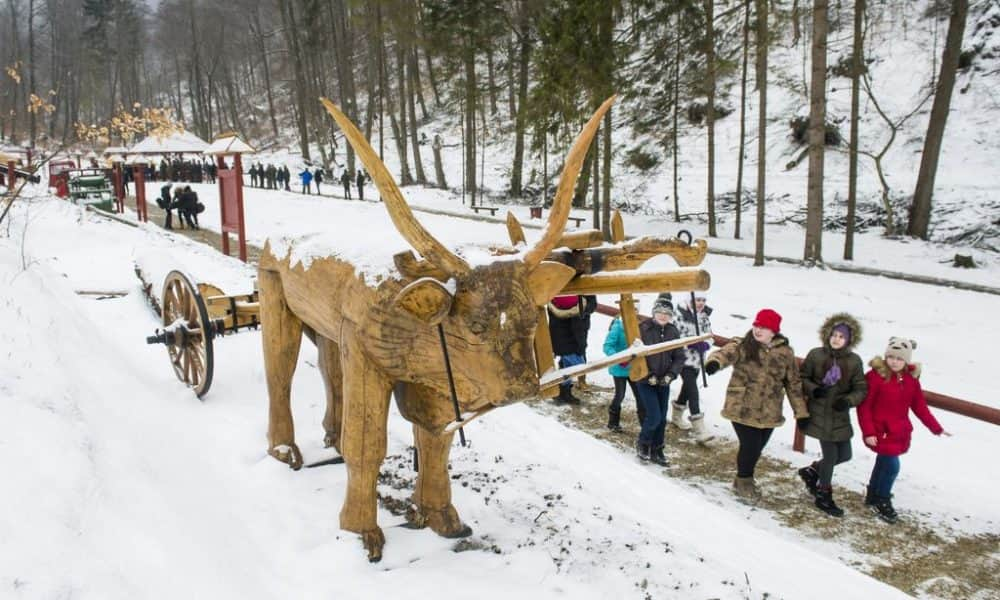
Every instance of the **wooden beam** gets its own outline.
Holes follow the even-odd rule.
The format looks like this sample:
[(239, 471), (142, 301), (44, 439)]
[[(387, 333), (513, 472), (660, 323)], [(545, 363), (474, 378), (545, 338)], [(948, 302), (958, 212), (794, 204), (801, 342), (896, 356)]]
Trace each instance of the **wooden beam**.
[(694, 290), (699, 291), (706, 290), (710, 287), (711, 279), (708, 272), (700, 269), (688, 269), (673, 271), (622, 271), (589, 275), (580, 275), (575, 278), (562, 290), (562, 294), (604, 294), (641, 293)]

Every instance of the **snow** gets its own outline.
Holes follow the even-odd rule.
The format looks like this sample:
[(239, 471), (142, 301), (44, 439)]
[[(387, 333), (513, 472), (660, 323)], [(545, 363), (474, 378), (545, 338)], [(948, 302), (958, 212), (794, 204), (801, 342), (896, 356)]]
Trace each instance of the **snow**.
[[(337, 515), (347, 481), (343, 466), (292, 471), (266, 455), (266, 390), (258, 332), (246, 332), (217, 341), (214, 387), (201, 403), (175, 379), (163, 348), (142, 342), (161, 323), (144, 303), (133, 269), (138, 263), (152, 283), (179, 268), (232, 294), (252, 289), (253, 268), (149, 224), (130, 228), (41, 195), (14, 205), (9, 237), (0, 238), (0, 337), (6, 356), (0, 363), (0, 419), (14, 425), (0, 441), (0, 469), (7, 473), (10, 491), (0, 514), (0, 587), (25, 598), (226, 597), (365, 597), (380, 593), (412, 599), (440, 593), (443, 582), (455, 580), (455, 594), (482, 597), (693, 597), (903, 597), (901, 593), (850, 568), (853, 553), (836, 542), (805, 537), (734, 501), (728, 490), (663, 477), (618, 450), (524, 405), (504, 407), (465, 426), (472, 446), (452, 450), (453, 500), (482, 550), (453, 551), (456, 542), (398, 526), (403, 520), (380, 508), (379, 521), (388, 538), (382, 563), (368, 564), (356, 535), (338, 529)], [(816, 343), (814, 331), (826, 315), (846, 307), (868, 327), (860, 352), (865, 359), (880, 352), (889, 334), (905, 334), (921, 343), (915, 354), (926, 364), (925, 387), (993, 405), (986, 352), (957, 351), (950, 339), (995, 338), (1000, 324), (982, 316), (995, 313), (1000, 299), (993, 296), (783, 265), (751, 269), (744, 260), (710, 254), (703, 265), (714, 277), (709, 296), (717, 333), (740, 334), (757, 307), (774, 306), (799, 354)], [(897, 502), (932, 526), (947, 519), (959, 531), (996, 532), (1000, 516), (985, 461), (992, 454), (994, 427), (937, 411), (953, 438), (934, 438), (919, 428), (897, 485)], [(406, 248), (377, 204), (251, 191), (247, 195), (248, 232), (254, 244), (276, 235), (295, 238), (296, 229), (323, 233), (344, 247), (357, 243), (384, 257)], [(299, 443), (307, 463), (324, 457), (320, 424), (325, 403), (315, 349), (306, 343), (292, 391)], [(448, 244), (504, 242), (502, 224), (417, 213), (421, 222)], [(412, 485), (410, 427), (393, 409), (389, 427), (388, 473)], [(728, 370), (714, 377), (703, 400), (713, 434), (732, 436), (718, 415)], [(837, 469), (838, 484), (862, 486), (873, 457), (856, 444), (856, 459)], [(804, 459), (790, 451), (791, 428), (778, 430), (766, 453), (800, 463)], [(218, 228), (213, 186), (200, 186), (203, 225)], [(129, 291), (125, 297), (100, 301), (73, 293), (81, 289)], [(591, 347), (599, 349), (608, 321), (598, 316), (591, 331)], [(409, 492), (382, 483), (380, 493), (403, 499)], [(837, 586), (815, 587), (815, 581), (837, 581)]]
[[(266, 455), (267, 394), (258, 332), (247, 332), (217, 340), (214, 385), (202, 403), (176, 380), (162, 346), (146, 346), (143, 338), (164, 325), (145, 304), (134, 269), (140, 267), (158, 297), (164, 276), (175, 268), (232, 294), (251, 291), (255, 269), (151, 224), (132, 228), (88, 214), (29, 185), (0, 232), (0, 421), (9, 424), (0, 440), (0, 466), (6, 481), (0, 513), (0, 596), (16, 598), (216, 598), (425, 597), (528, 598), (892, 598), (905, 596), (850, 566), (869, 560), (836, 538), (820, 539), (783, 526), (772, 515), (737, 504), (724, 486), (673, 479), (527, 405), (504, 406), (464, 426), (472, 445), (451, 451), (454, 505), (474, 531), (473, 549), (457, 553), (455, 541), (398, 526), (403, 520), (380, 507), (378, 519), (387, 537), (383, 562), (369, 565), (356, 535), (339, 530), (337, 517), (346, 486), (346, 470), (338, 466), (292, 471)], [(784, 316), (782, 328), (800, 357), (819, 342), (816, 331), (826, 316), (846, 309), (866, 327), (858, 351), (865, 361), (880, 353), (891, 334), (917, 339), (923, 387), (997, 408), (990, 341), (1000, 338), (1000, 297), (772, 262), (754, 269), (748, 260), (710, 254), (702, 266), (712, 274), (713, 329), (721, 335), (741, 335), (758, 309), (771, 306)], [(938, 410), (934, 412), (952, 438), (935, 438), (918, 424), (894, 493), (905, 516), (944, 534), (997, 534), (1000, 530), (994, 462), (996, 427)], [(335, 254), (356, 266), (370, 284), (395, 274), (392, 255), (409, 249), (379, 204), (246, 188), (247, 241), (308, 264), (315, 257)], [(939, 242), (995, 219), (1000, 147), (992, 136), (995, 78), (970, 72), (959, 76), (939, 167), (932, 234)], [(770, 68), (766, 250), (769, 255), (799, 258), (804, 240), (801, 228), (780, 222), (805, 205), (805, 166), (784, 172), (784, 164), (799, 151), (787, 138), (787, 114), (805, 114), (801, 48), (774, 48)], [(950, 244), (889, 239), (874, 228), (856, 235), (856, 265), (998, 286), (1000, 257), (973, 238)], [(879, 60), (871, 66), (879, 102), (896, 118), (914, 108), (931, 77), (932, 22), (911, 17), (905, 38), (898, 35), (899, 19), (922, 11), (923, 2), (868, 28)], [(674, 222), (670, 163), (648, 173), (623, 168), (624, 148), (653, 145), (625, 128), (615, 131), (615, 200), (640, 209), (624, 218), (628, 235), (672, 235), (682, 227), (703, 238), (708, 230), (698, 219)], [(501, 219), (455, 219), (470, 214), (456, 192), (416, 187), (403, 188), (422, 225), (472, 265), (491, 260), (485, 247), (509, 242)], [(325, 401), (314, 347), (304, 343), (292, 392), (299, 444), (307, 462), (324, 458), (321, 423)], [(913, 190), (929, 106), (904, 126), (885, 162), (895, 199)], [(680, 205), (684, 214), (704, 211), (705, 129), (688, 126), (681, 142)], [(388, 458), (382, 473), (412, 486), (410, 425), (390, 410)], [(720, 121), (716, 133), (718, 194), (735, 191), (738, 112)], [(487, 131), (485, 186), (492, 191), (506, 188), (512, 145), (509, 132)], [(442, 132), (445, 171), (452, 186), (461, 185), (458, 118), (437, 117), (425, 127), (429, 138)], [(711, 377), (701, 399), (710, 433), (732, 439), (730, 424), (718, 417), (730, 370)], [(826, 154), (826, 214), (844, 213), (846, 156)], [(861, 490), (874, 458), (855, 436), (853, 460), (836, 468), (836, 485)], [(714, 248), (753, 252), (752, 206), (743, 213), (743, 240), (733, 240), (732, 214), (723, 210)], [(765, 453), (797, 465), (819, 456), (815, 441), (808, 439), (806, 457), (791, 451), (791, 423), (777, 430)], [(862, 138), (876, 150), (888, 134), (869, 102), (863, 99)], [(207, 208), (200, 223), (219, 230), (217, 187), (193, 185)], [(754, 186), (757, 114), (751, 98), (745, 188)], [(830, 114), (844, 116), (850, 91), (845, 80), (830, 80)], [(871, 203), (880, 191), (871, 162), (861, 159), (859, 193)], [(278, 149), (244, 161), (285, 163), (297, 174), (304, 161), (293, 151)], [(841, 265), (842, 232), (824, 233), (824, 259)], [(512, 206), (531, 244), (542, 234), (526, 206)], [(947, 266), (956, 252), (972, 255), (982, 268), (962, 271)], [(595, 314), (589, 345), (599, 350), (609, 321)], [(124, 297), (99, 300), (75, 291), (128, 291)], [(410, 492), (382, 483), (378, 492), (403, 500)], [(393, 142), (387, 140), (386, 164), (398, 174)], [(965, 46), (983, 37), (969, 22)], [(559, 151), (553, 148), (548, 172), (556, 171)], [(158, 183), (146, 186), (150, 203), (159, 193)], [(644, 268), (669, 267), (671, 261), (659, 258)], [(590, 377), (600, 385), (611, 380), (601, 371)], [(938, 49), (947, 26), (938, 24)], [(638, 295), (647, 307), (655, 294)]]

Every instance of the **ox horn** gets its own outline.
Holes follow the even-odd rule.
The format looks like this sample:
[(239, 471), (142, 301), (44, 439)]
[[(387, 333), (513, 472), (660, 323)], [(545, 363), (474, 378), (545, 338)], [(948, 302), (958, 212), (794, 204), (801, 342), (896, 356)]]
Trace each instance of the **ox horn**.
[(403, 238), (427, 260), (452, 275), (461, 275), (472, 270), (465, 261), (447, 249), (420, 224), (409, 207), (391, 174), (359, 130), (328, 98), (319, 98), (324, 106), (342, 130), (363, 164), (367, 169), (382, 197), (394, 225)]
[(523, 261), (530, 269), (541, 263), (562, 237), (569, 214), (575, 186), (589, 147), (603, 117), (617, 97), (612, 94), (597, 110), (586, 124), (569, 151), (549, 215), (548, 221), (541, 238), (534, 246), (525, 253)]

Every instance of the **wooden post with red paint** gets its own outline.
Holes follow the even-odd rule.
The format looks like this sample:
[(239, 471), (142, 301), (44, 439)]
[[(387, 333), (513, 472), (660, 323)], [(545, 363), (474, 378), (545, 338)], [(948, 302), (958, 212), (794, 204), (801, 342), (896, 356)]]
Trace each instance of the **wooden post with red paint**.
[(132, 165), (135, 190), (136, 205), (137, 217), (140, 222), (148, 222), (148, 207), (146, 203), (145, 194), (144, 176), (145, 172), (145, 161), (136, 160)]
[[(230, 255), (229, 233), (237, 233), (239, 248), (239, 258), (246, 263), (247, 256), (243, 190), (243, 177), (241, 153), (256, 151), (244, 142), (234, 133), (226, 133), (217, 137), (204, 154), (215, 156), (218, 174), (222, 247), (223, 254)], [(228, 155), (233, 157), (233, 168), (227, 168), (224, 157)]]

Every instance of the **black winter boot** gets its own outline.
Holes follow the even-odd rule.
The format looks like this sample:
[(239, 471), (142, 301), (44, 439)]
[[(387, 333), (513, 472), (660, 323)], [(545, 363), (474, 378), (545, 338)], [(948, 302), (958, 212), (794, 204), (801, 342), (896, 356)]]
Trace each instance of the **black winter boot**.
[(607, 426), (608, 429), (613, 432), (621, 432), (622, 430), (620, 423), (620, 409), (616, 409), (612, 407), (609, 407), (609, 418)]
[(798, 470), (798, 475), (803, 481), (808, 492), (813, 496), (817, 496), (817, 488), (819, 477), (819, 475), (813, 465), (809, 465)]
[(650, 455), (651, 462), (664, 467), (669, 466), (669, 464), (665, 456), (664, 451), (664, 446), (659, 446), (652, 449)]
[(581, 404), (581, 399), (578, 397), (572, 394), (572, 387), (567, 387), (566, 389), (567, 399), (567, 403), (575, 405)]
[(877, 497), (876, 502), (873, 507), (873, 510), (879, 518), (888, 523), (893, 524), (898, 521), (898, 515), (891, 502), (891, 496), (887, 496), (883, 497)]
[(864, 500), (864, 506), (873, 506), (876, 504), (878, 497), (870, 486), (866, 486), (866, 492)]
[(641, 442), (637, 442), (637, 448), (638, 458), (643, 462), (648, 462), (651, 458), (651, 450), (649, 445)]
[(557, 397), (553, 399), (553, 402), (558, 405), (568, 404), (571, 403), (570, 396), (570, 388), (566, 386), (559, 386), (559, 393)]
[(828, 486), (818, 486), (816, 489), (815, 506), (832, 517), (844, 517), (844, 511), (835, 504), (832, 494), (832, 487)]

